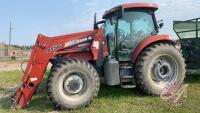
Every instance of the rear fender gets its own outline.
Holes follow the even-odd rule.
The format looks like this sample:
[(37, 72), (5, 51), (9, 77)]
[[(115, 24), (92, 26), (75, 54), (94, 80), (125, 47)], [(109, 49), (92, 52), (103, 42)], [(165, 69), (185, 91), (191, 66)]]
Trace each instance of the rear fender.
[(176, 40), (174, 40), (170, 39), (168, 35), (154, 35), (156, 36), (151, 36), (146, 38), (138, 44), (138, 45), (132, 54), (132, 62), (134, 63), (139, 55), (144, 49), (145, 48), (155, 43), (162, 42), (170, 43), (175, 44), (176, 44)]

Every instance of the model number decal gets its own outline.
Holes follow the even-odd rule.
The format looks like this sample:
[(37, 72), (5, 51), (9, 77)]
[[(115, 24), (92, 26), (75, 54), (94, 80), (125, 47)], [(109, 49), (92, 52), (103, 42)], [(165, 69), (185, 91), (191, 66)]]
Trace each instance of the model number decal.
[(54, 45), (52, 47), (48, 48), (47, 52), (50, 53), (51, 53), (61, 48), (62, 47), (61, 44), (58, 44)]
[(79, 43), (87, 41), (92, 39), (92, 36), (89, 36), (82, 38), (70, 41), (65, 43), (65, 47), (71, 46)]

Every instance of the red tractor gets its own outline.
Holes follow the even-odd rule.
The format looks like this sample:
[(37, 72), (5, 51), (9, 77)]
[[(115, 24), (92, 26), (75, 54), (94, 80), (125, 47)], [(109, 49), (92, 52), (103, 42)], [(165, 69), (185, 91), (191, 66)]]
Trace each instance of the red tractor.
[(30, 103), (32, 97), (39, 86), (49, 62), (53, 63), (47, 82), (47, 93), (50, 99), (55, 105), (56, 107), (68, 109), (73, 109), (86, 106), (96, 98), (98, 94), (100, 86), (100, 77), (103, 77), (104, 83), (110, 86), (119, 85), (123, 88), (133, 88), (137, 86), (146, 93), (154, 95), (159, 95), (162, 91), (166, 84), (175, 81), (183, 82), (185, 75), (185, 66), (184, 59), (180, 51), (177, 47), (177, 41), (170, 39), (168, 35), (158, 35), (159, 29), (163, 24), (156, 21), (156, 18), (154, 13), (159, 7), (153, 3), (128, 3), (113, 8), (105, 12), (102, 21), (94, 23), (94, 30), (78, 33), (53, 37), (49, 37), (39, 34), (34, 47), (19, 88), (16, 93), (12, 97), (12, 102), (15, 108), (21, 108)]

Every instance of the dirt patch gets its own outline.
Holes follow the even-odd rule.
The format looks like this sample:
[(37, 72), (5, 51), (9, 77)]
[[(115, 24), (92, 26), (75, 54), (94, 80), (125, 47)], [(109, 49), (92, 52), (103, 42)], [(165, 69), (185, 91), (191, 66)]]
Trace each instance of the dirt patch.
[(52, 112), (47, 112), (50, 113), (59, 113), (59, 111), (50, 111)]
[[(15, 70), (21, 71), (21, 62), (20, 61), (14, 62), (11, 61), (3, 62), (0, 61), (0, 72), (5, 71), (17, 71)], [(24, 63), (22, 67), (24, 70), (25, 70), (27, 63)], [(50, 69), (51, 65), (50, 62), (47, 68)]]
[(9, 99), (11, 96), (12, 95), (15, 93), (18, 87), (16, 86), (12, 87), (11, 87), (4, 89), (0, 89), (0, 100), (5, 99)]
[(18, 62), (0, 62), (0, 71), (8, 71), (21, 70), (20, 68), (20, 64), (22, 63)]

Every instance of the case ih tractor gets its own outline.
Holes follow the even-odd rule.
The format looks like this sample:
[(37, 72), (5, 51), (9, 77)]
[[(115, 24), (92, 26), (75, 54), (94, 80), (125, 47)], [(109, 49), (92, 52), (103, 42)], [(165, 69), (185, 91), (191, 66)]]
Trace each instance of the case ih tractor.
[(159, 95), (163, 89), (164, 86), (169, 83), (175, 81), (183, 82), (185, 75), (185, 66), (184, 59), (180, 51), (177, 47), (177, 41), (173, 40), (172, 41), (168, 35), (158, 35), (158, 29), (162, 27), (162, 23), (158, 24), (154, 13), (159, 7), (153, 3), (128, 3), (113, 8), (105, 12), (102, 21), (94, 23), (94, 30), (78, 33), (53, 37), (49, 37), (39, 34), (34, 47), (19, 88), (16, 93), (12, 97), (12, 102), (15, 108), (21, 108), (30, 103), (32, 97), (39, 86), (49, 62), (53, 63), (47, 82), (47, 93), (50, 99), (55, 105), (56, 107), (68, 109), (73, 109), (86, 106), (96, 98), (98, 94), (100, 86), (100, 77), (103, 77), (104, 83), (110, 86), (119, 85), (123, 88), (131, 88), (138, 87), (143, 91), (149, 94), (155, 95)]

